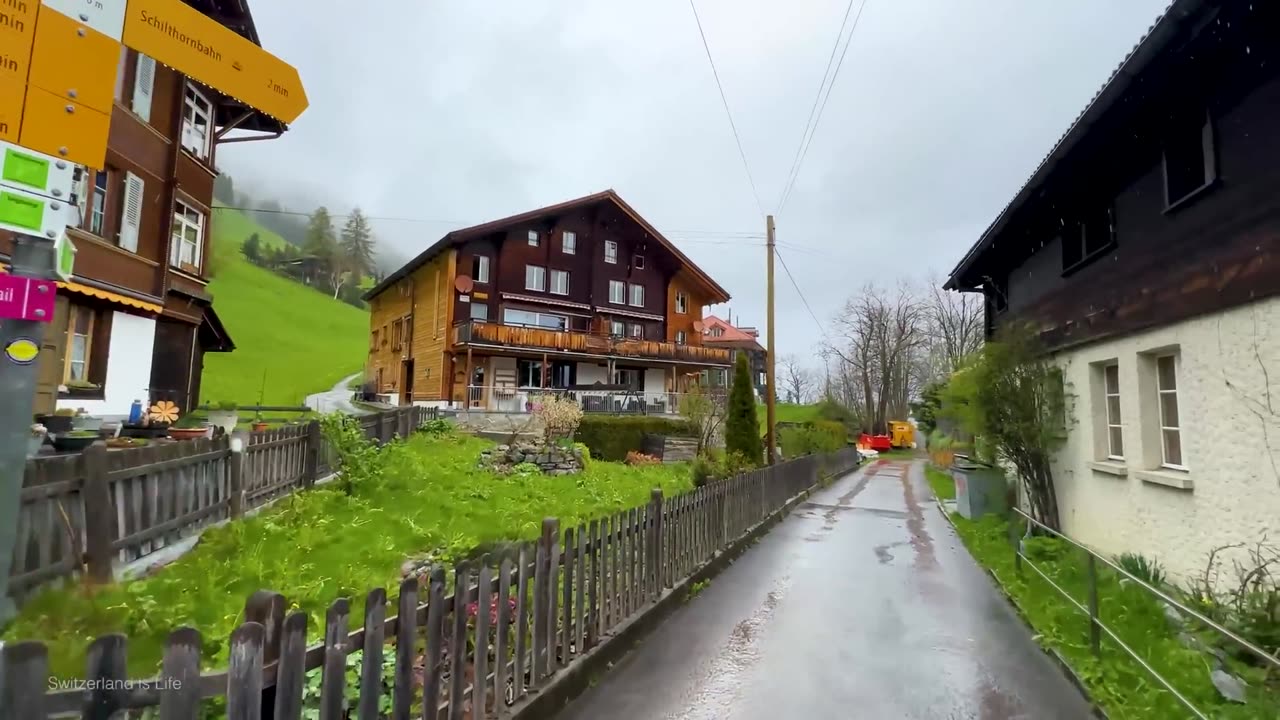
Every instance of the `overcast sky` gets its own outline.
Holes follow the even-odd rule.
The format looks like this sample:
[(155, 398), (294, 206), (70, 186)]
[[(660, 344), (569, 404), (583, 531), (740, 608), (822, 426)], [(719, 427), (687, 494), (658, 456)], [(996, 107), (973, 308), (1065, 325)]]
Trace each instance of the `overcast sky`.
[[(456, 228), (612, 187), (732, 293), (729, 307), (742, 324), (765, 326), (763, 221), (742, 164), (687, 0), (566, 0), (487, 3), (389, 0), (359, 5), (325, 0), (249, 0), (264, 47), (298, 67), (311, 105), (282, 139), (229, 146), (219, 149), (219, 164), (237, 180), (301, 210), (323, 201), (338, 213), (356, 204), (372, 215), (433, 221), (374, 223), (380, 239), (407, 257)], [(1066, 4), (1029, 0), (869, 0), (791, 197), (777, 220), (780, 252), (824, 326), (849, 295), (868, 280), (887, 284), (947, 271), (1008, 201), (1165, 6), (1166, 0), (1078, 0)], [(847, 3), (843, 0), (698, 0), (698, 10), (766, 212), (775, 211)], [(822, 334), (778, 266), (778, 352), (812, 357)]]

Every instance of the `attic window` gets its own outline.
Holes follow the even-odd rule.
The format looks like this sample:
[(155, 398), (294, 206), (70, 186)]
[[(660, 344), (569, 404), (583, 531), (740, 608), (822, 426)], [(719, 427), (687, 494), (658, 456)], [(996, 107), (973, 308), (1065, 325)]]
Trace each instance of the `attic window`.
[(645, 257), (641, 255), (636, 255), (634, 259), (634, 269), (645, 269)]
[(1168, 130), (1164, 145), (1164, 162), (1166, 209), (1171, 209), (1205, 189), (1216, 180), (1216, 161), (1212, 123), (1207, 112), (1202, 110), (1173, 118)]
[(1062, 265), (1064, 274), (1073, 271), (1106, 252), (1115, 245), (1114, 211), (1110, 205), (1091, 211), (1067, 226), (1062, 235)]
[(529, 230), (527, 233), (527, 239), (528, 245), (536, 247), (540, 245), (540, 238), (539, 233), (535, 230)]

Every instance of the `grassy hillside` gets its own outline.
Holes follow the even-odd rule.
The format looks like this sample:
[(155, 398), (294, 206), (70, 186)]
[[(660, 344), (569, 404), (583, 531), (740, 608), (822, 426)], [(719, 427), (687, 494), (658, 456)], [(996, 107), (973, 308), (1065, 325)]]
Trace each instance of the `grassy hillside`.
[[(775, 408), (776, 422), (803, 423), (810, 422), (820, 419), (818, 405), (807, 405), (787, 403), (777, 403)], [(763, 433), (766, 429), (766, 406), (760, 403), (757, 407), (757, 413)]]
[(237, 210), (217, 210), (213, 223), (213, 259), (215, 276), (209, 288), (215, 299), (216, 309), (237, 347), (233, 353), (211, 353), (206, 356), (202, 386), (202, 401), (232, 401), (242, 404), (256, 404), (266, 372), (265, 404), (298, 404), (305, 395), (331, 388), (344, 377), (362, 369), (367, 353), (368, 313), (333, 299), (327, 295), (249, 263), (239, 251), (244, 239), (256, 231), (264, 245), (284, 244), (282, 237), (262, 227)]

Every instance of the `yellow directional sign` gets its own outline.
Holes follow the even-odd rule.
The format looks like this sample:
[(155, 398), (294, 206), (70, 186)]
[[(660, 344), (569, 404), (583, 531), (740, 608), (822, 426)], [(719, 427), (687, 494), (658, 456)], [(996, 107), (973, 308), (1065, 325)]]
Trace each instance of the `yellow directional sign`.
[(103, 168), (106, 154), (110, 115), (82, 105), (36, 87), (29, 87), (18, 144), (46, 154), (98, 169)]
[(46, 7), (40, 14), (31, 60), (28, 84), (109, 115), (113, 104), (115, 81), (120, 50), (118, 42), (83, 23)]
[(39, 0), (0, 0), (0, 81), (14, 81), (25, 84), (29, 67), (32, 43), (35, 33)]
[[(179, 0), (129, 0), (123, 31), (123, 41), (125, 45), (181, 72), (285, 123), (291, 123), (306, 109), (308, 102), (296, 69)], [(21, 0), (0, 0), (1, 3)]]
[(26, 90), (25, 84), (6, 79), (0, 79), (0, 140), (16, 143), (20, 132), (21, 119)]

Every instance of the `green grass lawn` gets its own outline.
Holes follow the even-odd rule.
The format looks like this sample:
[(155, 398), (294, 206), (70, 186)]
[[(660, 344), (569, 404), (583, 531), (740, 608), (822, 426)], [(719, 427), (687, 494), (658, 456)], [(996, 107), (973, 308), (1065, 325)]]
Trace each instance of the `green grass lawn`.
[[(952, 515), (960, 535), (977, 562), (994, 571), (1004, 588), (1013, 596), (1036, 631), (1038, 643), (1058, 650), (1068, 661), (1112, 720), (1157, 720), (1191, 717), (1172, 695), (1104, 635), (1101, 659), (1095, 659), (1089, 648), (1088, 619), (1028, 567), (1019, 575), (1015, 570), (1006, 521), (990, 515), (977, 522)], [(1134, 584), (1121, 585), (1116, 574), (1100, 563), (1098, 590), (1101, 619), (1208, 717), (1231, 720), (1280, 717), (1280, 698), (1263, 690), (1262, 670), (1232, 662), (1232, 667), (1250, 686), (1250, 704), (1236, 705), (1222, 700), (1208, 678), (1212, 667), (1207, 657), (1180, 644), (1175, 630), (1165, 618), (1160, 601)], [(1031, 538), (1026, 552), (1043, 571), (1082, 604), (1086, 601), (1087, 577), (1083, 552), (1052, 538)], [(1209, 643), (1209, 635), (1199, 636)]]
[(941, 500), (954, 500), (956, 496), (954, 479), (950, 473), (935, 467), (931, 464), (926, 464), (925, 470), (926, 478), (934, 493), (935, 497)]
[(328, 390), (346, 376), (361, 369), (367, 356), (368, 312), (335, 300), (325, 294), (249, 263), (240, 252), (242, 241), (256, 231), (264, 244), (285, 243), (283, 239), (235, 210), (218, 210), (213, 222), (213, 246), (215, 277), (208, 288), (215, 298), (215, 308), (236, 345), (234, 352), (206, 354), (201, 391), (202, 402), (231, 401), (244, 405), (257, 403), (265, 375), (265, 404), (299, 404), (307, 394)]
[(384, 476), (375, 486), (360, 486), (353, 497), (325, 487), (292, 496), (257, 516), (207, 531), (193, 551), (150, 577), (103, 587), (92, 593), (78, 587), (50, 591), (28, 602), (2, 639), (39, 638), (49, 643), (51, 671), (66, 678), (83, 674), (85, 648), (94, 637), (111, 632), (128, 633), (130, 670), (136, 677), (157, 669), (166, 635), (184, 623), (202, 631), (207, 664), (225, 665), (227, 637), (240, 621), (245, 599), (257, 589), (275, 589), (310, 615), (310, 635), (322, 632), (325, 607), (338, 596), (352, 598), (352, 627), (359, 625), (366, 591), (383, 586), (394, 596), (405, 557), (429, 551), (444, 564), (497, 542), (536, 539), (544, 517), (558, 517), (565, 528), (649, 501), (651, 488), (661, 487), (669, 497), (693, 488), (687, 465), (627, 466), (619, 463), (591, 462), (582, 474), (566, 476), (499, 476), (476, 467), (479, 452), (492, 444), (469, 436), (417, 434), (405, 442), (387, 446)]

